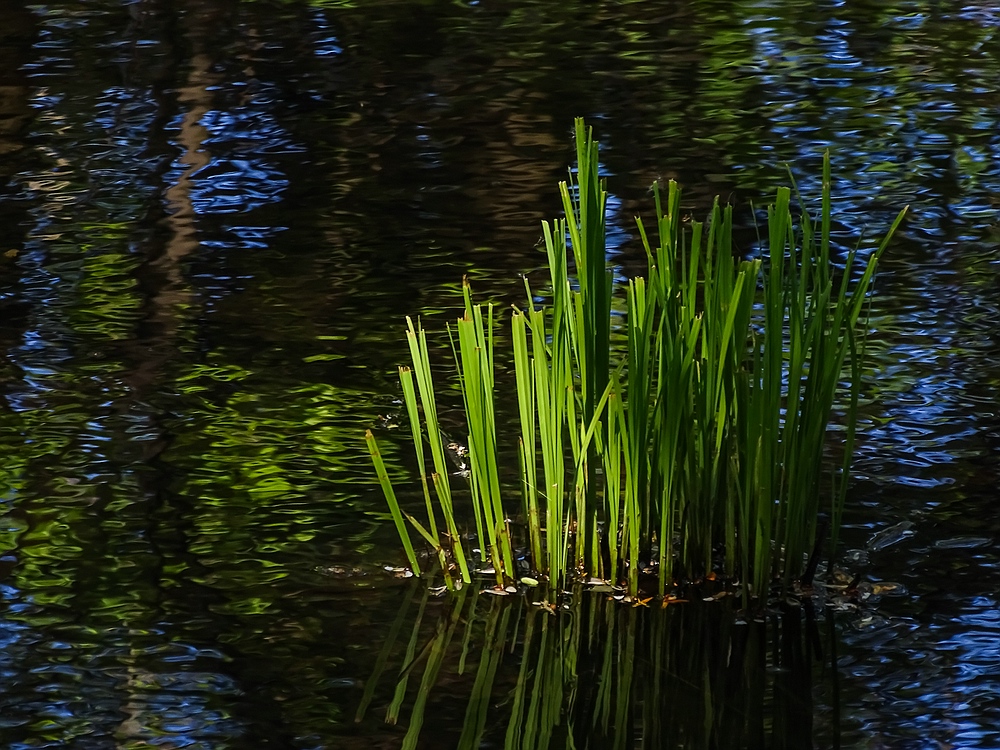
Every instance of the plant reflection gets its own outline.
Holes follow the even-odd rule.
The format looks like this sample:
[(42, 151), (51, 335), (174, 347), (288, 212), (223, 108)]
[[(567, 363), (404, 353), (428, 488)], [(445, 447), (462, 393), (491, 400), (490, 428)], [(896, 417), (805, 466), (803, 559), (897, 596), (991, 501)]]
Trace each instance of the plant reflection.
[[(654, 747), (659, 748), (809, 748), (815, 743), (812, 700), (817, 666), (835, 663), (834, 635), (824, 650), (811, 602), (790, 602), (760, 618), (748, 620), (724, 601), (694, 602), (661, 608), (629, 607), (601, 594), (586, 591), (554, 612), (527, 597), (495, 597), (465, 589), (440, 602), (427, 592), (405, 599), (380, 654), (357, 711), (358, 723), (377, 706), (390, 663), (398, 667), (398, 678), (386, 711), (386, 722), (406, 725), (403, 749), (423, 747), (422, 739), (461, 726), (459, 737), (446, 741), (463, 750), (489, 746), (517, 750)], [(835, 683), (835, 669), (819, 669), (827, 688)], [(453, 715), (464, 704), (464, 721)], [(836, 710), (829, 730), (836, 734)], [(408, 640), (402, 636), (408, 622), (411, 628)]]

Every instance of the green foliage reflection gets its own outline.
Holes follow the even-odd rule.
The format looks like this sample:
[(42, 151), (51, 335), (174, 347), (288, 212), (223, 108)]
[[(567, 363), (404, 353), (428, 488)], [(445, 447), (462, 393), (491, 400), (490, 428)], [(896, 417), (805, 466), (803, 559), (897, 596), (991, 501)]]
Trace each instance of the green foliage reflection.
[[(416, 610), (405, 601), (383, 647), (357, 713), (357, 722), (386, 705), (386, 721), (405, 725), (402, 748), (419, 748), (422, 736), (443, 731), (432, 719), (440, 711), (465, 712), (458, 738), (435, 735), (438, 741), (465, 750), (488, 746), (511, 750), (669, 748), (734, 750), (754, 747), (809, 748), (815, 743), (812, 698), (814, 668), (836, 655), (824, 652), (811, 606), (786, 606), (764, 619), (743, 621), (723, 602), (675, 605), (665, 608), (623, 607), (609, 597), (587, 593), (573, 607), (550, 611), (543, 602), (462, 592), (431, 608), (425, 591)], [(391, 664), (399, 675), (390, 701), (385, 682)], [(409, 622), (410, 638), (402, 637)]]

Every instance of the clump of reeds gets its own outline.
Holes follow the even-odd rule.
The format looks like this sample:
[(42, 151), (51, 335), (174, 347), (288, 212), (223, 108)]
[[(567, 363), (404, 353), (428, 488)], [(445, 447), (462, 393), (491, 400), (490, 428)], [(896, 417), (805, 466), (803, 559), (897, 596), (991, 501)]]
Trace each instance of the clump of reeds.
[[(464, 315), (450, 332), (467, 425), (468, 475), (456, 489), (471, 500), (480, 562), (503, 586), (529, 573), (557, 588), (573, 576), (598, 577), (625, 584), (633, 596), (641, 589), (640, 576), (651, 576), (659, 596), (677, 579), (720, 572), (747, 583), (747, 595), (761, 596), (776, 579), (786, 585), (802, 574), (805, 558), (815, 549), (821, 513), (827, 510), (834, 545), (843, 506), (854, 439), (864, 340), (859, 324), (879, 259), (906, 211), (901, 212), (881, 243), (863, 258), (853, 250), (839, 269), (831, 256), (830, 162), (824, 159), (820, 218), (792, 214), (791, 191), (782, 187), (767, 212), (767, 245), (761, 257), (745, 260), (733, 252), (731, 208), (716, 201), (706, 222), (683, 221), (680, 188), (672, 181), (664, 194), (654, 185), (657, 222), (652, 234), (638, 221), (648, 263), (646, 276), (630, 280), (624, 290), (626, 342), (613, 368), (611, 339), (614, 284), (605, 251), (606, 188), (598, 173), (598, 146), (580, 119), (576, 125), (578, 171), (559, 186), (567, 218), (543, 224), (551, 287), (551, 304), (538, 309), (526, 282), (527, 307), (513, 312), (510, 323), (519, 421), (520, 503), (510, 502), (511, 489), (501, 483), (496, 409), (493, 306), (474, 304), (466, 283)], [(431, 364), (424, 329), (407, 319), (412, 367), (400, 367), (400, 379), (411, 427), (426, 509), (425, 523), (400, 508), (370, 432), (368, 444), (411, 566), (421, 573), (407, 523), (431, 546), (448, 585), (472, 581), (465, 539), (458, 528), (444, 437), (439, 426)], [(837, 404), (845, 411), (840, 466), (826, 461), (830, 419)], [(519, 519), (523, 538), (514, 538), (513, 516)]]

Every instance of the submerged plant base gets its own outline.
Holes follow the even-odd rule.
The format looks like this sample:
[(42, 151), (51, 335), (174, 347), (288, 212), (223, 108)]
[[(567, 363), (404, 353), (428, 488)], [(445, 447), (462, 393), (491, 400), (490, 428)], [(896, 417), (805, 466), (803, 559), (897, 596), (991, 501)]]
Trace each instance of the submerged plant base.
[[(845, 570), (819, 561), (806, 563), (808, 581), (805, 575), (787, 587), (777, 578), (768, 589), (753, 592), (745, 582), (725, 576), (721, 568), (694, 579), (675, 578), (661, 593), (658, 565), (655, 559), (639, 566), (636, 589), (629, 587), (627, 578), (609, 579), (590, 576), (584, 571), (573, 571), (560, 582), (535, 577), (523, 555), (516, 554), (517, 566), (515, 575), (500, 583), (496, 583), (496, 571), (491, 567), (473, 568), (471, 582), (467, 583), (457, 577), (457, 566), (452, 563), (446, 573), (439, 568), (432, 552), (424, 552), (423, 576), (431, 594), (472, 589), (485, 596), (522, 598), (552, 613), (576, 607), (585, 595), (603, 595), (611, 602), (626, 606), (660, 609), (679, 604), (726, 600), (738, 602), (736, 610), (750, 617), (794, 601), (803, 606), (834, 606), (841, 610), (857, 595), (858, 579)], [(404, 568), (388, 568), (397, 577), (412, 577), (412, 570)]]
[[(449, 587), (471, 582), (473, 568), (488, 568), (502, 590), (525, 576), (543, 581), (553, 593), (575, 580), (596, 578), (620, 583), (632, 598), (648, 592), (663, 598), (677, 580), (717, 574), (743, 582), (743, 599), (765, 598), (776, 581), (784, 590), (814, 567), (822, 513), (829, 517), (829, 548), (834, 550), (849, 477), (865, 342), (862, 316), (879, 259), (903, 217), (902, 211), (879, 247), (848, 251), (839, 271), (832, 252), (829, 155), (824, 160), (820, 218), (792, 214), (791, 191), (782, 187), (768, 210), (767, 245), (761, 256), (746, 261), (733, 252), (731, 209), (716, 202), (706, 223), (684, 221), (679, 187), (671, 181), (664, 196), (655, 185), (656, 232), (637, 226), (647, 254), (647, 274), (624, 284), (624, 345), (612, 348), (614, 278), (605, 254), (606, 191), (598, 173), (598, 146), (579, 119), (576, 128), (578, 171), (560, 188), (567, 219), (542, 224), (550, 275), (550, 304), (540, 310), (526, 281), (527, 309), (512, 312), (509, 327), (519, 430), (515, 444), (520, 472), (517, 503), (510, 503), (511, 488), (501, 482), (494, 337), (498, 326), (493, 306), (475, 304), (465, 283), (465, 313), (449, 331), (467, 426), (467, 474), (456, 491), (469, 499), (480, 553), (475, 555), (459, 532), (446, 440), (442, 433), (426, 332), (409, 318), (407, 336), (413, 365), (399, 370), (419, 471), (426, 517), (421, 521), (398, 503), (371, 431), (367, 436), (370, 452), (411, 566), (418, 575), (423, 571), (410, 538), (411, 529), (429, 545)], [(842, 458), (836, 466), (826, 460), (828, 429), (835, 407), (844, 411)]]

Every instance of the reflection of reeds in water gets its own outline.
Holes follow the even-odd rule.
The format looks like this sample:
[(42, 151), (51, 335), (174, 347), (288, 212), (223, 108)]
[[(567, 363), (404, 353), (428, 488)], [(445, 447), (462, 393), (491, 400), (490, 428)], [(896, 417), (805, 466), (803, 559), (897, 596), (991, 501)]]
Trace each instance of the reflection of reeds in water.
[[(813, 670), (824, 661), (815, 621), (809, 606), (793, 605), (756, 620), (743, 621), (723, 602), (656, 608), (624, 607), (605, 597), (587, 593), (574, 607), (554, 614), (519, 597), (486, 597), (473, 593), (438, 600), (442, 607), (432, 618), (426, 593), (411, 621), (405, 604), (383, 648), (357, 715), (359, 722), (370, 708), (389, 661), (400, 671), (386, 720), (406, 724), (403, 748), (456, 747), (462, 750), (503, 746), (506, 750), (668, 748), (735, 750), (739, 748), (808, 748), (813, 746)], [(402, 622), (412, 622), (411, 635), (405, 646), (400, 636)], [(428, 716), (440, 717), (425, 728)]]
[[(764, 601), (776, 577), (784, 588), (803, 573), (804, 559), (814, 549), (825, 502), (835, 543), (847, 484), (864, 347), (859, 322), (886, 239), (864, 258), (852, 250), (839, 272), (831, 250), (830, 157), (825, 158), (819, 221), (793, 212), (790, 189), (781, 188), (768, 212), (766, 256), (745, 261), (733, 250), (731, 209), (715, 204), (706, 223), (685, 220), (676, 183), (656, 194), (656, 232), (638, 226), (648, 258), (647, 274), (621, 289), (625, 304), (624, 344), (612, 348), (613, 278), (605, 253), (606, 190), (599, 176), (598, 145), (578, 120), (576, 179), (559, 185), (567, 218), (543, 226), (551, 283), (550, 306), (539, 310), (526, 282), (528, 309), (513, 311), (510, 330), (520, 431), (510, 442), (519, 452), (521, 513), (503, 500), (495, 397), (494, 308), (475, 304), (465, 285), (465, 313), (450, 331), (468, 431), (468, 484), (481, 566), (503, 587), (528, 573), (547, 579), (550, 596), (578, 575), (623, 582), (632, 597), (640, 592), (640, 570), (650, 573), (660, 598), (677, 578), (703, 576), (720, 567), (729, 579), (745, 581), (744, 598)], [(410, 526), (433, 549), (448, 587), (471, 582), (471, 554), (459, 530), (426, 333), (418, 323), (407, 320), (412, 366), (400, 368), (400, 380), (412, 431), (426, 512), (423, 523), (398, 504), (371, 431), (366, 438), (413, 572), (422, 573), (410, 536)], [(829, 466), (825, 454), (829, 421), (838, 402), (846, 404), (841, 466)], [(519, 516), (526, 531), (516, 540), (511, 519)], [(516, 547), (527, 551), (520, 568)]]

